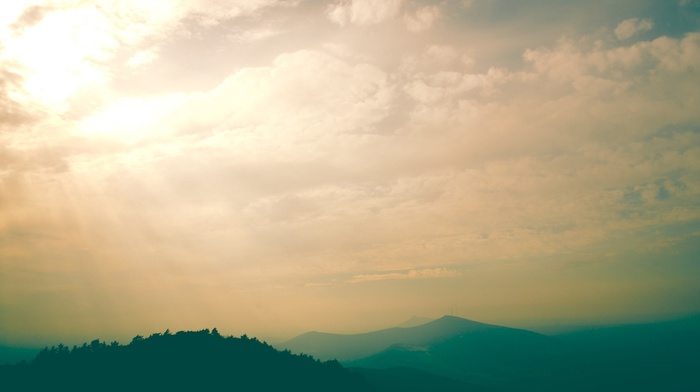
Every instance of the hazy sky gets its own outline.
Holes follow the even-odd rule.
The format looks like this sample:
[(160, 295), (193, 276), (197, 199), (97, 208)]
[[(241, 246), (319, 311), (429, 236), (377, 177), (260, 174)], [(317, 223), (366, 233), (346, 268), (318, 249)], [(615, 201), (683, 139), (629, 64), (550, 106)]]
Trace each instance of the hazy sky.
[(417, 0), (69, 0), (61, 1), (4, 1), (0, 7), (0, 343), (82, 341), (98, 337), (128, 342), (131, 336), (161, 331), (218, 327), (223, 333), (279, 338), (310, 330), (354, 332), (398, 324), (413, 315), (437, 317), (448, 313), (477, 320), (519, 326), (547, 323), (586, 323), (650, 319), (700, 311), (700, 0), (532, 0), (421, 1)]

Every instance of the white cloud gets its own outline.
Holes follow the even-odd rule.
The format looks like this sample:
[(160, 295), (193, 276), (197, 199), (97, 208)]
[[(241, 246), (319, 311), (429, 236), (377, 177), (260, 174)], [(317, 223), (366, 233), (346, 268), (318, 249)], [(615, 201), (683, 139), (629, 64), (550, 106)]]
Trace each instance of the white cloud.
[(283, 31), (270, 28), (260, 28), (258, 29), (247, 29), (236, 33), (230, 36), (233, 41), (245, 42), (247, 43), (261, 41), (272, 37), (277, 36), (283, 33)]
[(219, 23), (223, 20), (231, 19), (243, 16), (247, 16), (266, 8), (275, 7), (292, 7), (297, 6), (300, 0), (198, 0), (170, 0), (182, 8), (184, 14), (192, 16), (198, 19), (201, 24), (208, 25), (214, 25)]
[(188, 97), (183, 94), (173, 94), (161, 97), (141, 98), (125, 98), (111, 104), (83, 119), (78, 130), (87, 137), (101, 137), (130, 144), (161, 137), (173, 131), (164, 126), (170, 118), (182, 108)]
[(641, 32), (648, 31), (652, 29), (654, 25), (652, 19), (645, 19), (631, 18), (623, 21), (615, 28), (614, 32), (616, 37), (620, 40), (624, 40), (628, 39)]
[(14, 36), (5, 42), (0, 55), (3, 60), (16, 64), (18, 71), (24, 77), (23, 89), (28, 99), (56, 109), (67, 99), (82, 88), (91, 85), (102, 85), (108, 78), (102, 63), (111, 59), (113, 51), (118, 44), (116, 38), (109, 29), (110, 23), (97, 9), (86, 7), (82, 8), (53, 11), (46, 13), (40, 21), (23, 29), (20, 35)]
[(403, 0), (343, 0), (329, 6), (327, 10), (327, 14), (330, 19), (337, 24), (344, 25), (349, 23), (363, 25), (377, 24), (395, 17), (399, 12), (402, 6)]
[[(311, 141), (330, 135), (368, 130), (385, 115), (392, 96), (386, 74), (376, 67), (366, 64), (350, 65), (323, 52), (306, 50), (280, 55), (274, 61), (272, 67), (242, 70), (231, 76), (200, 102), (205, 104), (192, 111), (192, 115), (204, 119), (207, 112), (219, 111), (226, 117), (220, 125), (221, 129), (254, 128), (256, 138), (273, 138), (277, 141), (294, 139)], [(214, 119), (221, 118), (217, 114)]]
[(414, 32), (429, 30), (433, 25), (442, 15), (440, 8), (436, 6), (427, 6), (419, 9), (413, 14), (406, 13), (404, 17), (404, 22), (408, 30)]
[[(351, 261), (361, 257), (401, 270), (423, 270), (422, 262), (433, 253), (452, 263), (497, 257), (518, 257), (587, 246), (603, 238), (607, 230), (650, 225), (655, 221), (622, 222), (615, 216), (624, 200), (610, 190), (641, 192), (656, 220), (672, 219), (650, 195), (661, 188), (648, 178), (662, 178), (683, 168), (691, 171), (693, 150), (671, 154), (697, 142), (680, 133), (671, 141), (639, 142), (668, 122), (693, 123), (699, 119), (689, 107), (698, 99), (687, 67), (698, 62), (699, 34), (691, 34), (681, 39), (664, 38), (617, 48), (583, 48), (569, 41), (527, 52), (526, 69), (469, 71), (463, 62), (465, 51), (455, 46), (430, 46), (390, 72), (371, 64), (371, 58), (338, 58), (320, 51), (304, 50), (280, 55), (267, 66), (240, 69), (207, 91), (121, 99), (67, 129), (83, 129), (82, 136), (132, 146), (93, 161), (90, 154), (78, 154), (66, 160), (78, 178), (92, 178), (94, 188), (147, 189), (141, 198), (155, 232), (172, 232), (155, 218), (173, 208), (181, 212), (181, 227), (200, 227), (197, 240), (214, 248), (232, 246), (252, 258), (265, 252), (269, 264), (290, 260), (307, 265), (322, 262), (329, 255), (317, 250), (318, 243), (331, 244), (337, 263), (324, 264), (319, 270), (355, 269)], [(211, 226), (227, 227), (227, 222), (236, 222), (220, 232), (204, 230)], [(672, 193), (681, 199), (693, 196), (689, 191)], [(216, 246), (224, 233), (232, 240)], [(653, 165), (645, 161), (647, 155), (659, 158)], [(678, 101), (659, 99), (671, 93)], [(692, 179), (682, 180), (692, 190)], [(275, 249), (262, 246), (271, 241)]]
[(135, 53), (132, 57), (127, 60), (126, 65), (133, 68), (137, 68), (148, 64), (154, 62), (158, 57), (158, 52), (154, 49), (149, 49), (147, 50), (142, 50)]
[[(107, 86), (110, 77), (161, 76), (167, 79), (174, 68), (192, 68), (190, 75), (213, 73), (199, 91), (175, 91), (175, 84), (157, 92), (108, 91), (83, 96), (70, 85), (52, 97), (91, 106), (87, 110), (20, 124), (23, 132), (0, 132), (0, 235), (9, 239), (0, 250), (0, 259), (12, 265), (56, 265), (73, 272), (93, 268), (87, 276), (155, 276), (153, 270), (169, 271), (169, 279), (158, 279), (159, 292), (175, 291), (207, 270), (223, 295), (192, 294), (192, 303), (231, 296), (230, 286), (242, 291), (314, 281), (354, 282), (457, 277), (465, 264), (476, 267), (459, 278), (460, 284), (483, 264), (505, 272), (516, 264), (530, 268), (550, 256), (579, 263), (653, 246), (663, 249), (684, 236), (667, 228), (700, 219), (697, 207), (700, 168), (699, 93), (700, 33), (618, 44), (577, 36), (526, 51), (524, 65), (489, 66), (489, 58), (469, 43), (462, 29), (434, 37), (430, 31), (419, 36), (404, 32), (400, 2), (336, 2), (321, 19), (336, 17), (338, 23), (367, 25), (398, 17), (391, 29), (370, 29), (373, 43), (366, 40), (367, 29), (340, 29), (318, 22), (321, 33), (285, 36), (271, 45), (239, 45), (240, 40), (256, 40), (274, 32), (269, 21), (244, 20), (252, 28), (230, 40), (235, 23), (212, 26), (236, 15), (254, 14), (273, 2), (250, 2), (256, 7), (224, 10), (225, 2), (181, 2), (173, 9), (158, 1), (112, 3), (102, 10), (53, 10), (11, 37), (7, 52), (28, 65), (27, 86), (55, 78), (88, 88)], [(69, 58), (57, 58), (54, 71), (38, 66), (54, 58), (32, 52), (52, 33), (76, 41), (56, 44)], [(210, 56), (190, 56), (194, 48), (162, 44), (169, 31), (168, 44), (187, 34), (187, 45), (207, 43)], [(494, 54), (522, 42), (492, 42)], [(369, 285), (333, 284), (329, 288), (366, 289)], [(1, 103), (15, 98), (15, 90), (0, 92)], [(79, 15), (95, 19), (84, 27), (76, 26)], [(11, 75), (6, 86), (21, 85), (25, 79)], [(176, 30), (197, 24), (205, 22), (188, 33)], [(653, 230), (658, 241), (640, 235)], [(109, 279), (117, 285), (130, 279)], [(15, 128), (4, 116), (3, 125)]]
[[(179, 93), (145, 98), (123, 98), (105, 107), (82, 121), (79, 128), (84, 135), (98, 135), (116, 141), (134, 143), (166, 137), (191, 136), (219, 149), (230, 147), (238, 150), (239, 158), (260, 161), (271, 159), (295, 160), (306, 156), (316, 143), (333, 143), (334, 136), (352, 133), (372, 132), (379, 121), (386, 116), (394, 94), (386, 74), (376, 67), (363, 63), (352, 65), (321, 51), (299, 51), (278, 56), (269, 67), (246, 68), (236, 72), (209, 91), (186, 94)], [(279, 146), (285, 146), (285, 154), (279, 155)]]
[(349, 281), (351, 283), (358, 283), (372, 281), (404, 279), (424, 279), (447, 278), (459, 276), (461, 274), (456, 271), (443, 268), (436, 268), (432, 269), (415, 269), (403, 272), (382, 273), (372, 274), (362, 274), (353, 276)]
[[(172, 32), (184, 18), (193, 17), (202, 23), (211, 25), (227, 19), (250, 14), (266, 7), (295, 5), (292, 1), (255, 0), (229, 1), (207, 0), (192, 1), (172, 0), (139, 1), (133, 0), (106, 0), (96, 5), (90, 2), (37, 2), (33, 5), (16, 6), (8, 10), (9, 17), (0, 28), (0, 37), (4, 37), (3, 46), (0, 50), (0, 61), (4, 64), (13, 64), (24, 80), (21, 94), (26, 95), (23, 99), (50, 109), (53, 113), (61, 113), (70, 109), (70, 98), (84, 90), (106, 88), (112, 77), (111, 62), (118, 57), (131, 52), (126, 63), (129, 67), (136, 67), (153, 61), (158, 48), (150, 46)], [(29, 11), (32, 17), (20, 17)]]

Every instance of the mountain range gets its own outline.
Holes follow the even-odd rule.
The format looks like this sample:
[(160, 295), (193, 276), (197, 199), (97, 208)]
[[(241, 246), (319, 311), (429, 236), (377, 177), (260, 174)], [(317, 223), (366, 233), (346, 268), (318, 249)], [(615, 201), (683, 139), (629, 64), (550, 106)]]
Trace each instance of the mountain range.
[(395, 327), (367, 333), (348, 335), (308, 332), (280, 345), (294, 352), (303, 352), (322, 359), (336, 359), (351, 370), (372, 376), (370, 369), (377, 372), (401, 371), (406, 378), (411, 369), (442, 378), (460, 382), (463, 388), (484, 388), (492, 390), (510, 391), (661, 390), (681, 391), (700, 390), (700, 384), (693, 369), (700, 369), (700, 316), (670, 322), (590, 328), (564, 334), (548, 336), (526, 330), (483, 323), (452, 316), (446, 316), (415, 327)]
[(16, 391), (65, 390), (77, 391), (88, 390), (186, 390), (327, 391), (412, 392), (609, 391), (700, 391), (700, 315), (670, 321), (643, 324), (585, 328), (555, 335), (545, 335), (527, 330), (484, 323), (452, 316), (445, 316), (435, 320), (415, 319), (398, 327), (351, 335), (310, 332), (299, 336), (275, 348), (254, 338), (223, 337), (215, 330), (154, 334), (146, 338), (137, 335), (129, 345), (93, 341), (71, 349), (62, 345), (42, 350), (33, 360), (12, 365), (0, 365), (0, 390)]

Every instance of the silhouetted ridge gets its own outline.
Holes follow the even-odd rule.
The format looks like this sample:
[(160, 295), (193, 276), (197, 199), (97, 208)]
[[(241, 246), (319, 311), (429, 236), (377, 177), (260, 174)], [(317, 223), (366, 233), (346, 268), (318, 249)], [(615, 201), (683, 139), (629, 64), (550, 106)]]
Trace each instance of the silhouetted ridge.
[(110, 344), (96, 340), (71, 349), (62, 345), (42, 350), (32, 362), (0, 367), (1, 389), (11, 391), (67, 390), (76, 391), (120, 390), (137, 391), (206, 391), (210, 390), (251, 391), (363, 391), (369, 388), (362, 377), (350, 373), (335, 361), (321, 362), (308, 355), (295, 355), (288, 351), (278, 351), (264, 342), (245, 336), (239, 338), (222, 336), (214, 329), (195, 332), (186, 332), (155, 334), (147, 338), (136, 336), (129, 345), (121, 345), (115, 341)]
[(508, 328), (490, 324), (484, 323), (458, 317), (446, 315), (445, 316), (425, 324), (415, 327), (416, 328), (421, 328), (439, 330), (445, 333), (463, 331), (469, 331), (492, 328)]
[(396, 345), (424, 345), (452, 338), (456, 335), (484, 330), (501, 329), (510, 329), (510, 328), (487, 324), (452, 316), (444, 316), (438, 319), (413, 327), (402, 328), (400, 327), (390, 328), (372, 332), (350, 335), (310, 332), (303, 334), (285, 343), (281, 347), (289, 349), (294, 352), (305, 352), (322, 359), (336, 359), (340, 361), (347, 361), (360, 359), (377, 353)]
[(395, 327), (402, 328), (409, 328), (418, 326), (434, 321), (434, 319), (423, 317), (414, 316), (400, 324), (395, 326)]
[[(392, 368), (415, 369), (471, 386), (472, 391), (478, 385), (481, 389), (510, 382), (514, 385), (556, 371), (560, 354), (558, 343), (555, 339), (530, 331), (484, 323), (453, 316), (444, 316), (428, 323), (408, 328), (391, 328), (362, 334), (342, 335), (315, 333), (304, 334), (286, 343), (284, 347), (296, 352), (305, 352), (324, 359), (336, 359), (349, 367), (387, 371)], [(373, 377), (367, 381), (382, 383), (387, 373), (364, 373)], [(424, 374), (419, 378), (426, 379)]]

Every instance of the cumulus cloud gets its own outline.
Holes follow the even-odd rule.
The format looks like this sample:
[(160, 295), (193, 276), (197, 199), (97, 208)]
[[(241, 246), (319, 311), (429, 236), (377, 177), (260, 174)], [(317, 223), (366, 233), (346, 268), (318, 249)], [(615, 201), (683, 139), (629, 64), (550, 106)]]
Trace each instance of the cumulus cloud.
[(215, 25), (223, 21), (245, 16), (251, 15), (267, 8), (276, 7), (294, 7), (298, 5), (301, 0), (197, 0), (193, 1), (171, 0), (166, 0), (175, 2), (176, 7), (180, 7), (184, 15), (195, 19), (200, 23), (206, 25)]
[(236, 33), (231, 35), (231, 39), (238, 41), (247, 43), (261, 41), (273, 37), (277, 36), (283, 33), (283, 31), (275, 29), (269, 28), (262, 28), (258, 29), (247, 29)]
[[(569, 42), (526, 52), (527, 67), (521, 70), (488, 69), (483, 72), (465, 70), (464, 52), (449, 46), (431, 46), (416, 58), (408, 58), (393, 75), (367, 63), (338, 58), (324, 52), (306, 50), (279, 55), (269, 66), (240, 69), (210, 91), (122, 101), (85, 120), (82, 129), (102, 130), (104, 136), (116, 141), (139, 140), (153, 147), (113, 158), (107, 172), (145, 164), (192, 214), (189, 218), (205, 228), (218, 213), (221, 219), (236, 216), (238, 234), (248, 239), (244, 254), (255, 255), (271, 241), (277, 246), (264, 251), (271, 260), (293, 259), (300, 263), (320, 263), (328, 255), (314, 250), (318, 243), (333, 244), (337, 260), (349, 261), (360, 256), (402, 269), (418, 269), (422, 259), (436, 253), (455, 263), (467, 251), (471, 258), (517, 257), (589, 246), (601, 240), (608, 230), (647, 226), (669, 219), (664, 200), (649, 198), (649, 191), (677, 196), (677, 203), (692, 196), (668, 185), (651, 187), (649, 178), (667, 178), (666, 184), (684, 183), (684, 189), (694, 189), (692, 178), (674, 177), (679, 169), (694, 170), (687, 164), (694, 151), (680, 146), (695, 145), (693, 133), (673, 133), (670, 139), (653, 138), (668, 115), (685, 124), (699, 121), (690, 108), (698, 93), (674, 80), (695, 60), (696, 34), (680, 39), (661, 39), (620, 48), (580, 48)], [(648, 204), (645, 218), (629, 213), (639, 208), (627, 202), (638, 190)], [(687, 103), (657, 105), (658, 98), (673, 91)], [(194, 205), (203, 201), (222, 205), (225, 212), (205, 212)], [(323, 265), (329, 274), (352, 264), (332, 263)], [(654, 68), (654, 78), (626, 79), (626, 73), (647, 74)], [(655, 164), (644, 163), (651, 151), (657, 151)], [(615, 132), (594, 131), (607, 129), (616, 123)], [(409, 114), (398, 117), (396, 107)], [(625, 220), (614, 218), (625, 210)]]
[(636, 35), (641, 32), (648, 31), (652, 29), (654, 25), (652, 19), (645, 19), (631, 18), (623, 21), (615, 28), (614, 32), (616, 37), (620, 40), (625, 40), (630, 38)]
[(349, 23), (361, 25), (367, 25), (380, 23), (386, 20), (394, 18), (399, 13), (402, 6), (403, 0), (343, 0), (329, 6), (327, 10), (328, 17), (334, 22), (341, 25), (345, 25)]
[(262, 149), (277, 149), (280, 143), (301, 143), (320, 142), (331, 135), (353, 132), (372, 132), (376, 125), (387, 113), (393, 93), (386, 74), (378, 68), (367, 64), (351, 65), (324, 52), (306, 50), (279, 55), (271, 66), (243, 69), (231, 75), (210, 91), (190, 94), (172, 94), (147, 98), (125, 98), (105, 107), (82, 121), (81, 130), (86, 134), (94, 134), (121, 140), (142, 140), (164, 135), (197, 135), (210, 138), (202, 143), (215, 143), (222, 149), (229, 143), (245, 142), (245, 150), (240, 151), (241, 155), (260, 156)]
[(126, 65), (133, 68), (144, 66), (155, 61), (158, 57), (157, 51), (153, 49), (143, 50), (137, 52), (127, 60)]
[(0, 65), (0, 129), (5, 130), (17, 129), (22, 124), (30, 120), (31, 116), (26, 105), (23, 105), (14, 98), (22, 88), (22, 79), (20, 75)]
[[(526, 37), (485, 43), (486, 49), (469, 40), (472, 25), (445, 24), (448, 34), (429, 29), (442, 15), (433, 6), (405, 9), (402, 2), (341, 1), (309, 16), (302, 8), (286, 16), (305, 27), (266, 41), (278, 26), (257, 14), (280, 3), (269, 1), (244, 2), (228, 11), (221, 9), (230, 2), (157, 2), (107, 2), (103, 8), (77, 6), (28, 12), (14, 30), (4, 29), (0, 91), (0, 239), (4, 284), (13, 295), (42, 279), (48, 269), (65, 279), (109, 277), (94, 284), (135, 304), (148, 287), (163, 293), (162, 305), (176, 292), (187, 292), (191, 307), (244, 292), (249, 296), (293, 294), (307, 282), (354, 282), (447, 278), (438, 283), (460, 285), (487, 270), (510, 271), (541, 266), (553, 260), (584, 264), (618, 254), (627, 261), (641, 249), (660, 251), (686, 239), (683, 227), (698, 220), (700, 153), (698, 72), (700, 33), (632, 42), (608, 42), (597, 36), (569, 36), (558, 40), (547, 30), (547, 44)], [(391, 29), (370, 29), (374, 39), (367, 41), (367, 29), (339, 29), (326, 21), (329, 17), (339, 24), (371, 25), (395, 18)], [(363, 291), (378, 285), (334, 284), (322, 289), (339, 296), (337, 289)], [(92, 298), (85, 287), (66, 284), (74, 298)], [(144, 89), (115, 86), (114, 79), (143, 81)], [(207, 82), (174, 83), (184, 68), (187, 76)], [(44, 41), (53, 34), (66, 40), (53, 49)], [(304, 297), (303, 304), (325, 309), (322, 300)], [(207, 45), (206, 57), (192, 56), (192, 48)], [(7, 19), (13, 24), (23, 13), (23, 7)], [(229, 18), (245, 18), (245, 31)], [(51, 89), (39, 82), (55, 80)], [(632, 30), (645, 26), (638, 19)], [(51, 289), (65, 289), (59, 281)], [(517, 53), (523, 60), (509, 61)]]
[(157, 48), (147, 47), (152, 41), (161, 39), (174, 31), (185, 18), (193, 18), (206, 25), (212, 25), (228, 19), (244, 16), (269, 7), (296, 5), (293, 1), (258, 0), (254, 1), (216, 1), (212, 0), (188, 2), (176, 0), (143, 1), (102, 1), (98, 7), (86, 2), (55, 4), (51, 2), (42, 2), (25, 8), (19, 3), (5, 12), (10, 29), (3, 34), (6, 38), (0, 51), (0, 60), (12, 60), (16, 70), (24, 78), (23, 91), (28, 100), (51, 108), (53, 112), (68, 111), (71, 97), (87, 89), (104, 89), (111, 80), (112, 72), (107, 64), (125, 53), (132, 52), (125, 62), (131, 68), (151, 62), (156, 58)]
[(430, 29), (433, 25), (442, 15), (440, 8), (436, 6), (427, 6), (419, 9), (412, 14), (408, 13), (404, 15), (404, 21), (408, 30), (414, 32), (424, 31)]

